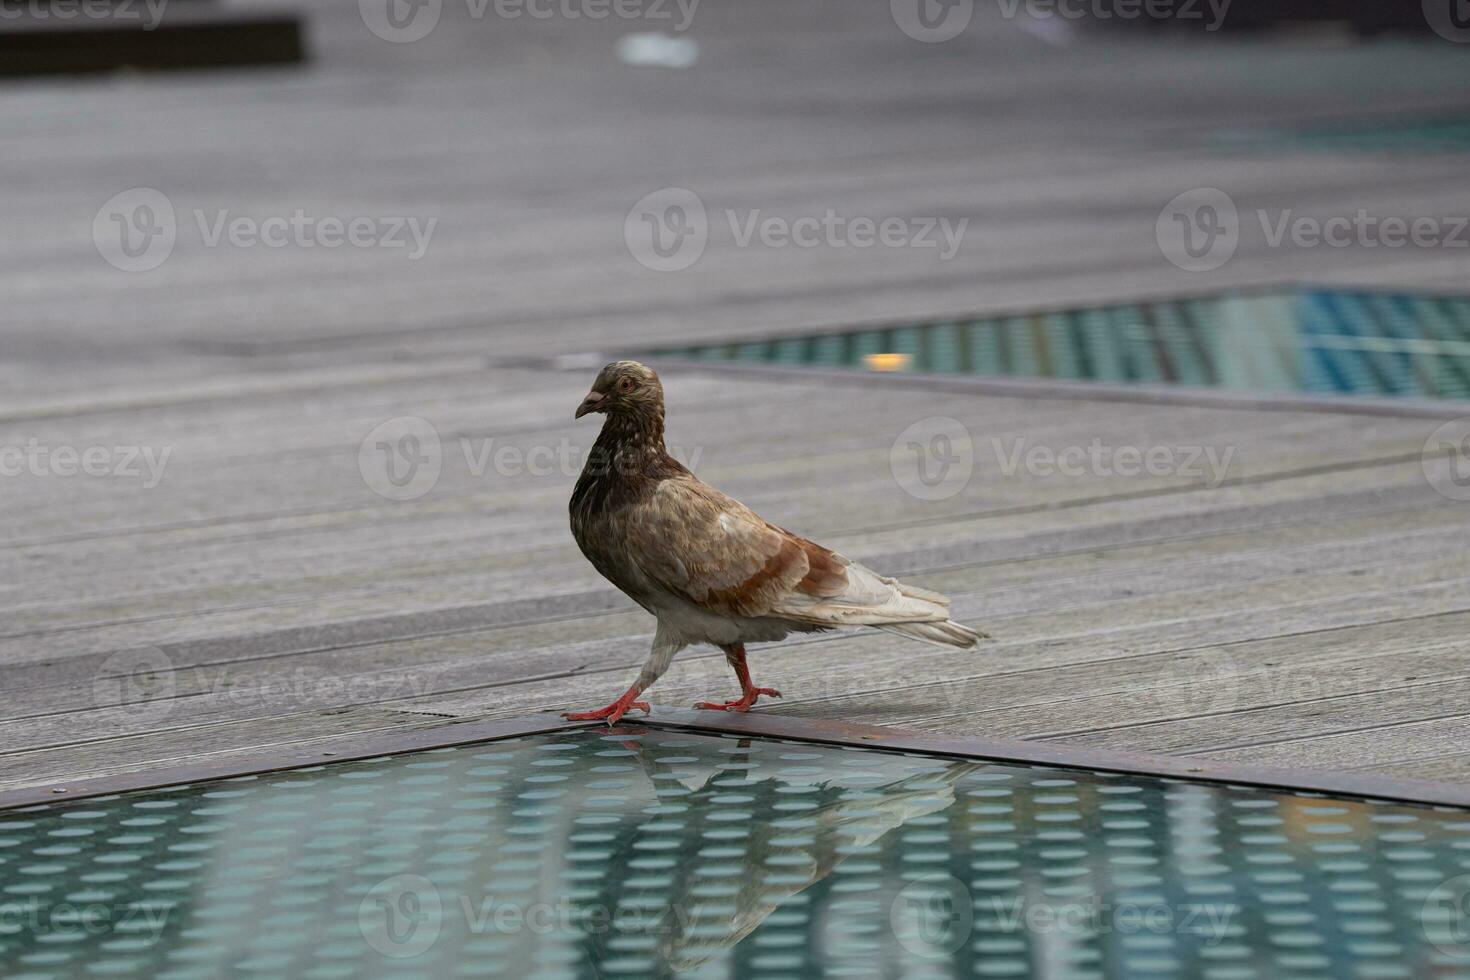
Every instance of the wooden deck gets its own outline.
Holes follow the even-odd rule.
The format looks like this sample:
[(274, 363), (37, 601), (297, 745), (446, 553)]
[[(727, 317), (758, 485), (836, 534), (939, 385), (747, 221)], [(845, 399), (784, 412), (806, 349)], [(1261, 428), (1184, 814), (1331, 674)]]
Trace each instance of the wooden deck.
[[(1470, 265), (1462, 250), (1271, 250), (1257, 233), (1223, 270), (1190, 276), (1162, 260), (1152, 234), (1159, 208), (1190, 186), (1227, 187), (1243, 209), (1420, 216), (1463, 213), (1464, 158), (1222, 153), (1208, 142), (1215, 129), (1357, 114), (1400, 116), (1470, 106), (1464, 50), (1398, 41), (1348, 50), (1223, 42), (1154, 47), (1111, 36), (1056, 49), (983, 12), (962, 40), (921, 46), (896, 31), (885, 6), (771, 1), (698, 8), (699, 66), (686, 72), (622, 67), (612, 53), (623, 23), (457, 22), (457, 4), (428, 40), (390, 46), (366, 32), (352, 7), (314, 10), (312, 70), (20, 84), (3, 89), (6, 301), (0, 305), (0, 446), (168, 450), (163, 476), (0, 476), (0, 789), (343, 738), (360, 733), (603, 703), (624, 688), (647, 652), (652, 621), (598, 577), (571, 543), (564, 504), (597, 422), (570, 418), (593, 372), (569, 355), (697, 338), (1293, 281), (1463, 288)], [(873, 633), (805, 638), (753, 652), (755, 678), (786, 693), (765, 712), (1282, 765), (1470, 781), (1470, 509), (1431, 488), (1420, 451), (1441, 419), (1065, 399), (690, 371), (667, 374), (671, 441), (702, 476), (779, 522), (885, 571), (953, 595), (957, 616), (996, 638), (976, 654), (951, 653)], [(640, 268), (623, 249), (623, 216), (643, 193), (670, 184), (696, 189), (719, 224), (723, 210), (971, 217), (963, 249), (944, 264), (930, 250), (741, 248), (719, 233), (693, 269), (664, 275)], [(429, 251), (204, 248), (194, 209), (240, 213), (438, 217)], [(160, 269), (128, 274), (105, 265), (90, 240), (93, 214), (110, 195), (137, 185), (163, 189), (180, 214), (180, 244)], [(1225, 479), (1004, 471), (1017, 445), (1233, 451)], [(959, 420), (973, 436), (974, 476), (944, 501), (917, 500), (894, 479), (889, 448), (907, 425), (939, 415)], [(384, 420), (426, 418), (442, 440), (441, 472), (432, 490), (409, 501), (375, 494), (359, 463), (364, 438)], [(678, 706), (734, 687), (717, 651), (687, 650), (651, 696)]]

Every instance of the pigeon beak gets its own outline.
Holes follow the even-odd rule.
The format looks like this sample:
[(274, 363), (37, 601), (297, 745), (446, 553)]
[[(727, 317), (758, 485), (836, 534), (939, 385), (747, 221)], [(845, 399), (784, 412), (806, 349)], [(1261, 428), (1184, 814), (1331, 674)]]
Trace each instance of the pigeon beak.
[(578, 419), (589, 413), (602, 411), (602, 405), (605, 400), (605, 395), (592, 390), (586, 397), (576, 410), (574, 417)]

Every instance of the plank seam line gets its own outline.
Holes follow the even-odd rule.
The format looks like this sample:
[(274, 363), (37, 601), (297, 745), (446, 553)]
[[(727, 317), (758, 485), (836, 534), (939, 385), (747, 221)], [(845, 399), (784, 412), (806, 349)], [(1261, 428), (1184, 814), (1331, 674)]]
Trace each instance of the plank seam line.
[[(160, 612), (153, 615), (61, 625), (52, 628), (0, 634), (0, 641), (56, 636), (62, 634), (182, 620), (253, 610), (298, 607), (324, 597), (368, 599), (408, 592), (407, 587), (375, 591), (366, 586), (358, 590), (290, 595), (263, 602)], [(204, 667), (357, 648), (438, 636), (480, 632), (491, 633), (503, 629), (593, 619), (613, 613), (635, 611), (631, 606), (622, 608), (572, 612), (559, 616), (456, 628), (451, 631), (433, 631), (380, 638), (229, 660), (205, 661), (189, 666)], [(906, 569), (903, 576), (915, 578), (947, 573), (1038, 562), (1080, 554), (1114, 553), (1131, 548), (1145, 548), (1156, 542), (1188, 541), (1195, 536), (1183, 535), (1175, 537), (1118, 543), (1029, 556)], [(1359, 571), (1378, 570), (1426, 559), (1421, 555), (1393, 556), (1365, 564), (1350, 564), (1328, 570), (1319, 570), (1318, 575), (1340, 575)], [(964, 599), (1024, 593), (1031, 589), (1030, 584), (958, 592), (951, 598)], [(1394, 533), (1351, 539), (1364, 545), (1383, 540), (1442, 535), (1445, 529), (1430, 527), (1405, 535)], [(1052, 583), (1085, 583), (1111, 574), (1112, 569), (1087, 571), (1048, 579)], [(1257, 548), (1230, 553), (1229, 560), (1247, 561), (1263, 555), (1280, 554), (1282, 549)], [(1293, 546), (1299, 550), (1347, 547), (1353, 542), (1321, 541)], [(1191, 568), (1214, 563), (1213, 557), (1176, 559), (1176, 567)], [(1209, 585), (1191, 589), (1172, 589), (1143, 595), (1186, 595), (1192, 592), (1210, 592)], [(133, 647), (126, 647), (72, 655), (63, 659), (108, 655)], [(1287, 581), (1296, 575), (1282, 575), (1268, 581)], [(1394, 590), (1369, 593), (1373, 595), (1399, 594)], [(260, 634), (234, 634), (235, 640)], [(867, 560), (867, 564), (882, 563), (878, 560)], [(13, 669), (25, 669), (24, 665), (13, 665)], [(1201, 536), (1210, 537), (1212, 532), (1201, 532)], [(167, 592), (144, 595), (171, 595)], [(608, 590), (600, 590), (606, 595), (614, 595)], [(422, 613), (404, 613), (411, 617)], [(1327, 523), (1318, 521), (1297, 524)]]
[[(1236, 717), (1288, 707), (1318, 705), (1422, 688), (1432, 688), (1444, 683), (1470, 679), (1470, 674), (1461, 673), (1444, 676), (1430, 680), (1379, 687), (1372, 689), (1308, 698), (1296, 701), (1282, 701), (1257, 704), (1233, 710), (1211, 711), (1116, 725), (1079, 729), (1057, 730), (1034, 736), (1043, 739), (1060, 739), (1117, 732), (1134, 731), (1162, 725), (1171, 725), (1178, 722), (1212, 718)], [(1196, 753), (1275, 744), (1296, 739), (1266, 739), (1261, 741), (1246, 743), (1234, 743), (1192, 750)], [(1188, 686), (1188, 681), (1166, 686), (1179, 689)], [(1350, 661), (1373, 659), (1371, 655)], [(1342, 666), (1342, 661), (1332, 663), (1333, 667)], [(1123, 691), (1115, 693), (1127, 694), (1135, 692)], [(1055, 704), (1066, 702), (1049, 702)]]

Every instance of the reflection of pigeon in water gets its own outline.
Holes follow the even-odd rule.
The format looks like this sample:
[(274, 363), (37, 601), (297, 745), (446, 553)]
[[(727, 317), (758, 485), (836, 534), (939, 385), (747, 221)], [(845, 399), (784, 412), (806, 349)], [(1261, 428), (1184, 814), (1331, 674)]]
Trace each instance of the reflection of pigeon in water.
[(776, 641), (793, 632), (809, 632), (848, 626), (871, 626), (936, 645), (972, 648), (982, 634), (950, 620), (947, 597), (888, 578), (823, 547), (768, 522), (737, 501), (700, 481), (665, 451), (663, 390), (656, 373), (635, 361), (620, 361), (605, 366), (575, 414), (605, 413), (607, 417), (570, 499), (571, 527), (579, 547), (600, 573), (658, 618), (652, 653), (633, 686), (612, 704), (599, 710), (566, 714), (571, 720), (617, 720), (632, 707), (648, 710), (647, 703), (636, 699), (662, 675), (679, 648), (705, 642), (722, 648), (741, 685), (741, 698), (723, 703), (702, 702), (697, 707), (746, 712), (762, 694), (779, 697), (779, 691), (753, 686), (745, 658), (744, 643)]
[[(955, 802), (955, 786), (963, 776), (985, 767), (980, 763), (957, 763), (877, 784), (845, 785), (825, 776), (778, 770), (767, 778), (742, 779), (749, 749), (723, 757), (718, 765), (676, 765), (655, 761), (655, 753), (635, 738), (624, 743), (636, 756), (658, 792), (661, 805), (677, 805), (682, 812), (674, 818), (687, 826), (680, 832), (678, 854), (660, 849), (669, 839), (667, 828), (646, 819), (621, 839), (608, 865), (603, 897), (610, 906), (649, 899), (662, 906), (658, 915), (620, 925), (611, 935), (654, 935), (661, 973), (688, 971), (735, 946), (790, 898), (829, 875), (843, 860), (914, 818), (943, 811)], [(636, 858), (663, 853), (674, 859), (671, 884), (641, 896), (639, 887), (620, 879), (637, 879)], [(713, 858), (703, 851), (712, 844), (702, 831), (713, 829), (726, 833), (739, 826), (747, 831), (727, 843), (743, 849), (740, 856)], [(736, 822), (719, 819), (739, 810), (762, 815)], [(898, 760), (874, 760), (875, 770)]]

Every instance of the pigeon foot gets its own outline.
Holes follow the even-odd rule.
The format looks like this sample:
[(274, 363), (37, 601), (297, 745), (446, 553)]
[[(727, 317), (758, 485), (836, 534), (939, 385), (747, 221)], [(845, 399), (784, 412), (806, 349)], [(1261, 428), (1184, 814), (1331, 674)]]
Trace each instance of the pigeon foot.
[(584, 712), (563, 712), (561, 716), (568, 720), (579, 721), (588, 720), (592, 721), (605, 720), (610, 725), (616, 724), (628, 710), (637, 708), (646, 714), (652, 713), (649, 702), (634, 700), (639, 692), (635, 689), (631, 689), (615, 702), (603, 708)]
[(693, 705), (695, 709), (732, 711), (744, 713), (748, 711), (755, 703), (761, 695), (780, 698), (781, 694), (778, 690), (767, 688), (750, 688), (741, 698), (723, 703), (707, 702), (698, 702)]

